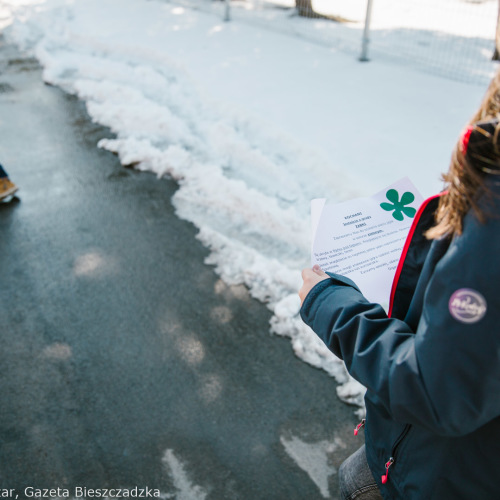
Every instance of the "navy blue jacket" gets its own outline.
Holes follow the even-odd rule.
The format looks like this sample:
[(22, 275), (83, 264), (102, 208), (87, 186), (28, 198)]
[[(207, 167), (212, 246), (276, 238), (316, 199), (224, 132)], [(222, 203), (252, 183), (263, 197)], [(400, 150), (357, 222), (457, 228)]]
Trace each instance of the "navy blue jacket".
[(429, 241), (422, 233), (431, 226), (438, 199), (434, 197), (423, 204), (416, 216), (396, 273), (389, 316), (380, 305), (368, 302), (353, 282), (345, 277), (333, 274), (310, 290), (301, 308), (301, 317), (337, 356), (343, 359), (350, 374), (367, 388), (365, 437), (368, 463), (385, 499), (500, 500), (500, 202), (496, 199), (488, 209), (495, 215), (482, 225), (472, 212), (466, 216), (462, 235), (455, 238)]

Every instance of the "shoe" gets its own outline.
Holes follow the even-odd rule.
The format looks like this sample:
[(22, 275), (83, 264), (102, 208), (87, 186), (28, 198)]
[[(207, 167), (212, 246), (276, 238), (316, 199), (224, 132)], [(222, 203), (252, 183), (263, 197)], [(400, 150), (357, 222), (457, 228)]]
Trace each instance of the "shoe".
[(18, 187), (7, 178), (1, 178), (0, 181), (0, 200), (2, 200), (14, 194), (18, 189)]

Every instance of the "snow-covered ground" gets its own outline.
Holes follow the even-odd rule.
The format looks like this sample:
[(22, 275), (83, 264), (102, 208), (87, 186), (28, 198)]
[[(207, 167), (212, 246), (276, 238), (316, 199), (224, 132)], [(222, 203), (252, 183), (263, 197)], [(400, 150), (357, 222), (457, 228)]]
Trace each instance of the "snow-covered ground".
[(123, 164), (175, 178), (181, 186), (173, 199), (178, 215), (199, 227), (199, 238), (211, 251), (208, 261), (227, 283), (246, 283), (253, 296), (266, 303), (274, 314), (271, 324), (273, 333), (290, 337), (297, 356), (337, 377), (340, 398), (362, 405), (363, 388), (348, 378), (342, 363), (330, 354), (298, 317), (300, 270), (310, 262), (310, 234), (309, 203), (312, 198), (325, 197), (339, 201), (372, 194), (407, 175), (425, 197), (441, 190), (440, 173), (447, 169), (450, 152), (462, 127), (478, 105), (486, 86), (458, 83), (385, 60), (360, 64), (355, 57), (322, 45), (244, 22), (223, 23), (221, 16), (158, 0), (0, 0), (0, 24), (7, 39), (34, 53), (44, 66), (44, 79), (85, 100), (92, 119), (114, 130), (117, 139), (100, 141), (99, 146), (117, 153)]
[[(494, 38), (498, 13), (498, 0), (371, 0), (369, 40), (362, 57), (411, 67), (464, 82), (487, 84), (495, 67), (491, 60), (494, 48)], [(345, 20), (341, 23), (323, 19), (306, 19), (296, 15), (295, 0), (230, 0), (225, 1), (189, 0), (171, 0), (188, 7), (210, 12), (222, 18), (228, 16), (242, 23), (247, 23), (312, 41), (335, 50), (341, 50), (357, 57), (361, 56), (361, 42), (367, 14), (367, 0), (310, 0), (315, 13)]]

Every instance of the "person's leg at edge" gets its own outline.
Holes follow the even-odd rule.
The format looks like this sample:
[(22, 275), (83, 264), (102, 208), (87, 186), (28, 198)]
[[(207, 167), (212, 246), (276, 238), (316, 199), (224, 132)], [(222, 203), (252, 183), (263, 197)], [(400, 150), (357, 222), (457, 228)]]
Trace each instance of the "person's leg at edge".
[(18, 189), (16, 185), (10, 181), (7, 174), (0, 163), (0, 201), (14, 194)]
[(1, 164), (0, 165), (0, 179), (8, 178), (8, 176)]
[(384, 500), (374, 479), (367, 462), (366, 456), (365, 445), (364, 445), (344, 461), (339, 469), (339, 483), (341, 500)]

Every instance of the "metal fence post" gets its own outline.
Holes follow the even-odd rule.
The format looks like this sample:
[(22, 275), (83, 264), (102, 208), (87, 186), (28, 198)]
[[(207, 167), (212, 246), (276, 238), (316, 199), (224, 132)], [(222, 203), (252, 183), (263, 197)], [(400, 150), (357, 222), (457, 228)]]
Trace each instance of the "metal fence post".
[(361, 54), (359, 60), (364, 62), (369, 61), (368, 54), (368, 47), (370, 39), (369, 38), (371, 18), (372, 8), (372, 0), (367, 0), (367, 6), (366, 13), (364, 31), (363, 29), (362, 47)]
[(231, 18), (230, 13), (230, 0), (224, 0), (225, 2), (225, 11), (224, 20), (225, 22), (230, 21)]

